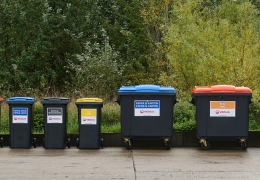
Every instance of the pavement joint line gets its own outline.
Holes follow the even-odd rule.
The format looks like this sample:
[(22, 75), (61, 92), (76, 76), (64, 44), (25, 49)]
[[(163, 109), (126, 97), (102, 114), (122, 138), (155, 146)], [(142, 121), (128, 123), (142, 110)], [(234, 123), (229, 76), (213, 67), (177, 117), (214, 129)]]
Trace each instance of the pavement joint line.
[(131, 150), (132, 152), (132, 158), (134, 171), (135, 176), (135, 180), (137, 179), (136, 174), (136, 170), (134, 158), (133, 150)]

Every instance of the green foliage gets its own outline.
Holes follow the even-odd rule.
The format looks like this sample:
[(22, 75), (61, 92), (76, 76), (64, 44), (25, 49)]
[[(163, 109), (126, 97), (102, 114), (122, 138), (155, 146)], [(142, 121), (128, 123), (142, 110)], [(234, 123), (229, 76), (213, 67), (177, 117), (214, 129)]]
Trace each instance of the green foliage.
[[(66, 93), (71, 95), (76, 94), (98, 94), (104, 95), (109, 94), (110, 98), (117, 88), (124, 84), (129, 84), (156, 83), (159, 76), (159, 72), (163, 69), (162, 60), (158, 63), (157, 58), (163, 56), (156, 52), (158, 41), (153, 37), (157, 37), (156, 34), (161, 34), (158, 25), (156, 25), (157, 30), (152, 32), (153, 27), (148, 27), (143, 20), (148, 17), (143, 13), (158, 12), (153, 19), (156, 19), (163, 15), (162, 8), (148, 9), (149, 5), (140, 0), (135, 1), (121, 0), (114, 0), (92, 1), (83, 0), (79, 1), (65, 0), (14, 1), (16, 0), (4, 1), (0, 1), (0, 89), (6, 93), (16, 95), (21, 94), (30, 95), (36, 90), (46, 94), (54, 95)], [(162, 24), (164, 20), (158, 21)], [(142, 10), (146, 7), (146, 11)]]
[(109, 132), (121, 132), (121, 123), (117, 122), (118, 123), (102, 123), (101, 126), (101, 131), (102, 133)]
[(67, 130), (68, 133), (77, 133), (79, 131), (78, 128), (78, 116), (77, 112), (73, 111), (75, 112), (71, 111), (68, 115)]
[(3, 106), (1, 107), (0, 105), (1, 110), (1, 114), (0, 129), (0, 133), (7, 134), (9, 133), (9, 108), (4, 108)]
[(195, 112), (196, 110), (194, 105), (183, 99), (181, 99), (174, 107), (174, 115), (173, 122), (174, 122), (173, 126), (173, 130), (176, 131), (191, 131), (196, 130), (196, 119)]
[(184, 91), (190, 90), (195, 86), (201, 86), (219, 84), (231, 84), (237, 86), (247, 86), (255, 90), (260, 82), (259, 70), (258, 66), (260, 62), (259, 59), (259, 22), (258, 11), (250, 2), (239, 2), (223, 0), (217, 9), (212, 9), (205, 5), (204, 0), (183, 1), (176, 1), (173, 12), (170, 26), (168, 29), (168, 34), (164, 39), (168, 46), (169, 52), (167, 55), (172, 65), (171, 72), (174, 75), (173, 86)]
[(120, 106), (116, 103), (105, 103), (103, 108), (102, 109), (102, 113), (101, 118), (102, 116), (101, 123), (101, 124), (105, 123), (104, 124), (108, 123), (112, 124), (119, 123), (121, 118), (120, 111)]
[(43, 106), (40, 102), (36, 102), (33, 107), (34, 108), (34, 112), (33, 127), (33, 131), (37, 133), (43, 133), (44, 131), (44, 121)]

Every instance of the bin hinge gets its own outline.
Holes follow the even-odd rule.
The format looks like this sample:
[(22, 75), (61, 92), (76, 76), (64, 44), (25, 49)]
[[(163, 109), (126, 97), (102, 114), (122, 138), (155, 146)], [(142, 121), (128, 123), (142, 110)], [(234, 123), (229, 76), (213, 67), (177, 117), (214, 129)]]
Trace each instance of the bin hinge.
[(241, 139), (240, 142), (240, 143), (244, 143), (246, 145), (244, 146), (248, 146), (246, 144), (246, 140), (245, 139)]
[(206, 140), (202, 139), (198, 142), (205, 144), (204, 145), (206, 148), (207, 146)]
[(125, 144), (127, 141), (130, 147), (131, 146), (131, 142), (130, 139), (126, 139), (128, 138), (124, 139)]

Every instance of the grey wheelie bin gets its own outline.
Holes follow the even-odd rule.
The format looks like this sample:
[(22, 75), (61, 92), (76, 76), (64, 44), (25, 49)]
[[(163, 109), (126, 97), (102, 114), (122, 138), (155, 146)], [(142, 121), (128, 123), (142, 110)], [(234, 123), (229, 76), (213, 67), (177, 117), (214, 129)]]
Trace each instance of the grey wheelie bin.
[[(3, 99), (1, 97), (0, 99), (0, 131), (1, 129), (1, 103)], [(0, 145), (1, 149), (3, 146), (4, 140), (3, 142), (3, 137), (0, 137)]]
[(45, 98), (40, 102), (43, 104), (44, 114), (44, 134), (43, 145), (45, 149), (64, 149), (67, 145), (69, 149), (70, 147), (70, 140), (67, 136), (67, 119), (68, 115), (67, 114), (67, 110), (68, 98), (60, 97), (47, 97), (49, 98)]
[(133, 145), (132, 140), (158, 140), (162, 139), (164, 143), (166, 149), (169, 150), (171, 146), (170, 143), (173, 133), (173, 108), (176, 102), (176, 90), (171, 87), (162, 87), (158, 85), (138, 85), (134, 86), (122, 86), (118, 91), (118, 97), (117, 102), (121, 107), (121, 136), (124, 140), (127, 149), (132, 149)]
[(74, 103), (77, 105), (78, 109), (78, 115), (79, 133), (79, 137), (77, 140), (77, 148), (82, 149), (98, 149), (103, 148), (103, 139), (100, 138), (100, 129), (101, 113), (101, 109), (103, 106), (103, 100), (98, 98), (81, 98), (83, 99), (79, 99)]
[(248, 136), (249, 120), (249, 105), (251, 102), (252, 96), (252, 92), (250, 88), (244, 87), (237, 87), (229, 85), (214, 85), (216, 86), (199, 87), (195, 87), (192, 91), (192, 102), (196, 107), (197, 134), (200, 141), (202, 149), (206, 150), (211, 148), (210, 141), (239, 141), (243, 150), (247, 149), (247, 145), (246, 141)]
[(36, 98), (26, 97), (14, 97), (8, 99), (7, 104), (9, 104), (9, 115), (10, 135), (9, 144), (10, 148), (15, 149), (27, 149), (31, 148), (32, 144), (36, 149), (36, 138), (33, 138), (31, 131), (33, 126), (34, 106), (35, 101), (36, 103)]

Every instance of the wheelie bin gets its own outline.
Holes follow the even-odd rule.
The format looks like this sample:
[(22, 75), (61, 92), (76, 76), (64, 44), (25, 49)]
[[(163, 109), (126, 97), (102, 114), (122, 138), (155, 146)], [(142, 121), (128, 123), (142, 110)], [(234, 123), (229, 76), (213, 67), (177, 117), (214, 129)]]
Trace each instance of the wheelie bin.
[(124, 139), (125, 145), (127, 149), (132, 149), (133, 145), (132, 140), (158, 140), (162, 139), (164, 143), (166, 149), (169, 150), (171, 146), (170, 143), (173, 133), (173, 108), (176, 102), (176, 90), (171, 87), (162, 87), (158, 85), (151, 85), (143, 84), (145, 85), (127, 86), (122, 86), (118, 91), (118, 97), (116, 102), (121, 106), (121, 137)]
[(249, 105), (252, 101), (252, 91), (247, 87), (237, 87), (230, 85), (214, 85), (216, 86), (196, 87), (191, 91), (192, 95), (192, 99), (191, 103), (196, 106), (197, 135), (199, 139), (201, 144), (201, 148), (205, 150), (210, 149), (211, 146), (210, 141), (239, 141), (243, 150), (247, 149), (247, 145), (246, 141), (248, 136), (249, 120)]
[[(0, 98), (0, 131), (1, 129), (1, 103), (3, 100), (4, 99)], [(1, 149), (3, 146), (4, 140), (3, 142), (3, 137), (0, 137), (0, 145)]]
[(64, 149), (67, 145), (69, 149), (70, 147), (70, 138), (67, 138), (67, 105), (69, 100), (68, 98), (60, 97), (47, 97), (49, 98), (45, 98), (40, 102), (43, 104), (44, 114), (44, 132), (43, 147), (46, 149)]
[(34, 106), (35, 101), (36, 103), (36, 98), (26, 97), (13, 97), (8, 99), (7, 104), (9, 104), (9, 116), (10, 132), (9, 147), (13, 149), (27, 149), (31, 148), (32, 144), (36, 149), (36, 138), (33, 138), (31, 131), (31, 130), (33, 126)]
[(77, 148), (82, 149), (98, 149), (103, 148), (103, 139), (100, 138), (100, 129), (101, 113), (101, 109), (103, 106), (103, 100), (98, 98), (81, 98), (83, 99), (79, 99), (74, 103), (77, 105), (78, 109), (78, 114), (79, 134), (79, 138), (77, 138)]

